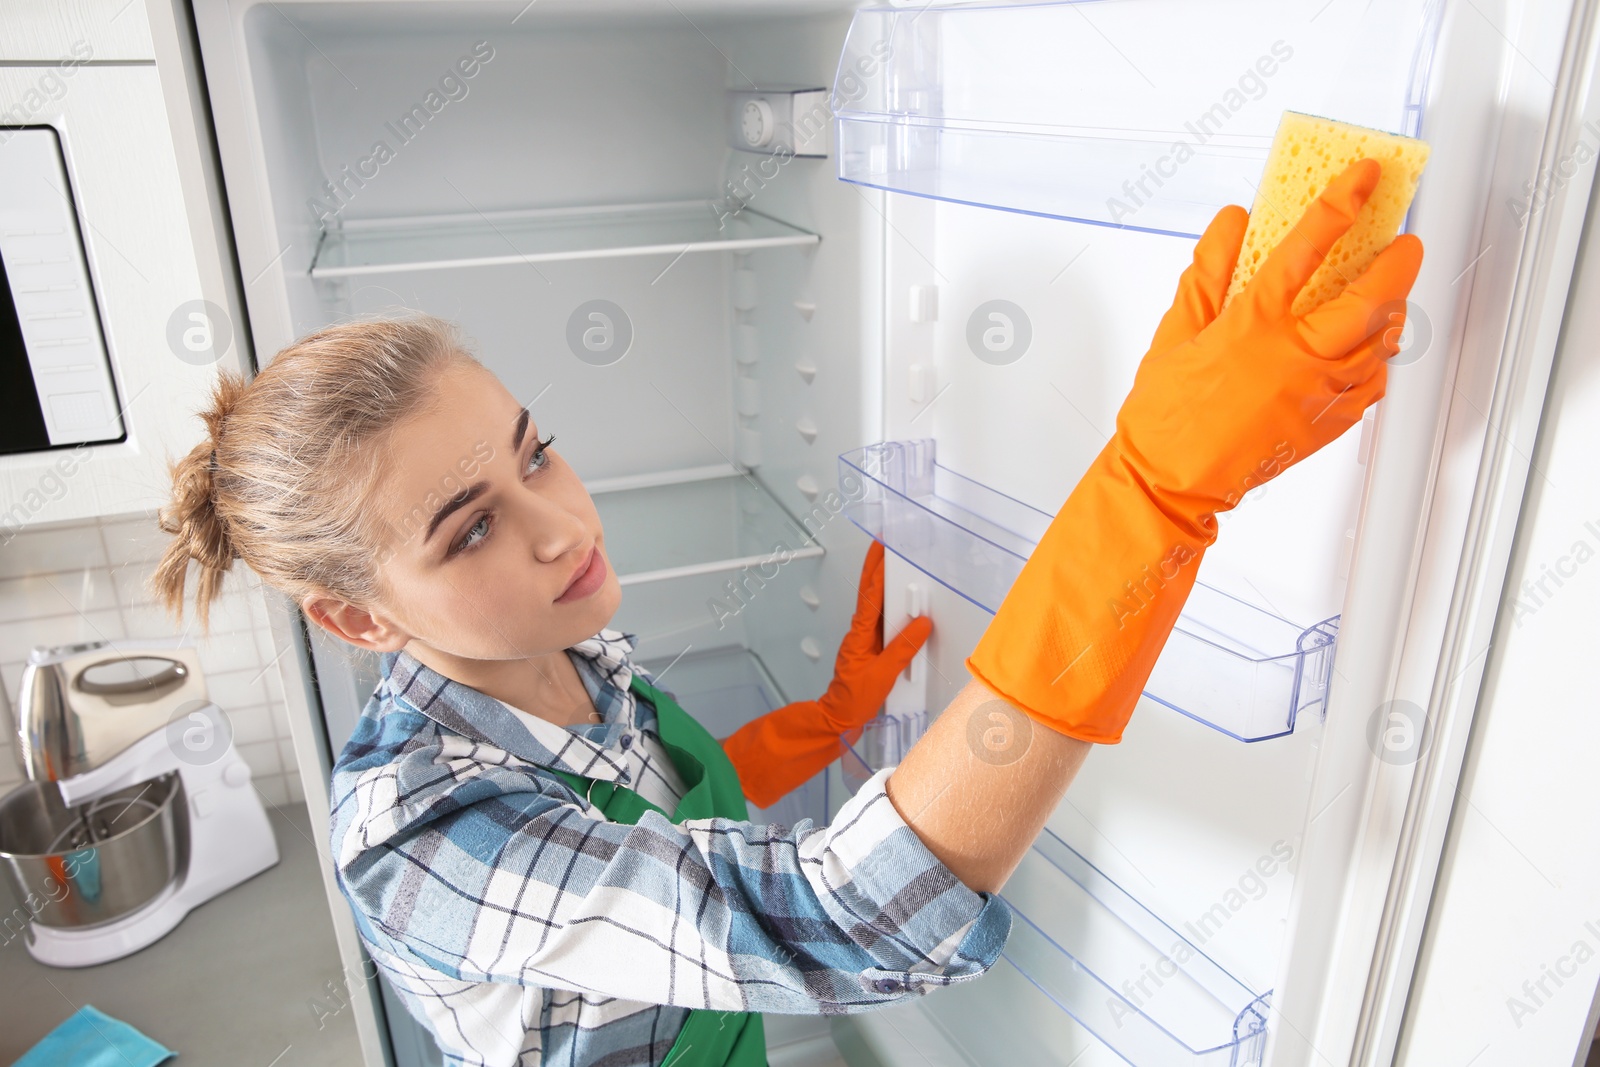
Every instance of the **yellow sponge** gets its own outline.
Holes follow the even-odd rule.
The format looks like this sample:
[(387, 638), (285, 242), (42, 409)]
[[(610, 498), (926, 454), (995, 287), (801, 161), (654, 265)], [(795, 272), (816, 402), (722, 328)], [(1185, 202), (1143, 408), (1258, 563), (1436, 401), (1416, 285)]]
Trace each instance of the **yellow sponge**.
[(1272, 250), (1290, 231), (1316, 196), (1350, 164), (1362, 158), (1375, 158), (1383, 168), (1379, 184), (1350, 229), (1337, 241), (1296, 300), (1292, 311), (1301, 315), (1341, 293), (1397, 235), (1431, 151), (1429, 144), (1419, 140), (1286, 110), (1282, 116), (1254, 202), (1240, 255), (1223, 304), (1241, 291)]

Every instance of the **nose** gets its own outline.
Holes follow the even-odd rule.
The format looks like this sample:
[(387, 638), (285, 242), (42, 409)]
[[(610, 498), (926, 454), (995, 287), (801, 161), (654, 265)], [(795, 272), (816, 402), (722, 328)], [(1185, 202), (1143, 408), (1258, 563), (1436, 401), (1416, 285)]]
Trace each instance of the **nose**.
[(520, 493), (516, 504), (519, 533), (532, 556), (540, 562), (554, 562), (584, 546), (589, 538), (589, 532), (582, 518), (559, 503), (538, 492)]

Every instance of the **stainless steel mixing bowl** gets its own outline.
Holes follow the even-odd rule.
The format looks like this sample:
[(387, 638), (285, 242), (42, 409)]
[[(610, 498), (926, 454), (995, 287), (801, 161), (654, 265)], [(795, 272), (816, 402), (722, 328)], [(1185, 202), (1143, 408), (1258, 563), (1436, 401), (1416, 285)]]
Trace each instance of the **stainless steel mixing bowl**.
[(113, 921), (151, 901), (182, 872), (186, 858), (186, 828), (178, 816), (184, 802), (180, 775), (171, 773), (84, 804), (67, 807), (53, 782), (29, 782), (0, 798), (0, 861), (17, 895), (18, 906), (7, 921), (8, 928), (26, 914), (42, 925), (63, 928), (89, 927)]

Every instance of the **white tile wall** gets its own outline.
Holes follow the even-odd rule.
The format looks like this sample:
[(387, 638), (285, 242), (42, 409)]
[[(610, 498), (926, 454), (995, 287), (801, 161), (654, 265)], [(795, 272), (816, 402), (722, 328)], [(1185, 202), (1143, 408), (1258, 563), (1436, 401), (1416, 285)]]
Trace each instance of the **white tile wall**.
[[(211, 699), (229, 715), (239, 752), (255, 773), (255, 785), (266, 802), (275, 806), (304, 799), (295, 765), (276, 655), (266, 616), (266, 604), (259, 580), (243, 563), (236, 563), (211, 607), (209, 632), (202, 635), (190, 609), (180, 626), (155, 601), (145, 585), (168, 539), (151, 515), (134, 515), (31, 528), (0, 544), (0, 682), (14, 708), (23, 664), (31, 647), (101, 639), (164, 637), (186, 631), (196, 642)], [(15, 751), (15, 723), (10, 722), (0, 737), (0, 793), (22, 779)]]

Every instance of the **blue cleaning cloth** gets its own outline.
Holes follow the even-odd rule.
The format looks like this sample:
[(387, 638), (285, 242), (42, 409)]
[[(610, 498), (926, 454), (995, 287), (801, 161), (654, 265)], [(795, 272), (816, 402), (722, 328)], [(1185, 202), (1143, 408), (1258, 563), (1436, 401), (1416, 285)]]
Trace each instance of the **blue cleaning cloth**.
[(131, 1026), (108, 1016), (91, 1006), (86, 1005), (78, 1010), (14, 1063), (12, 1067), (155, 1067), (177, 1054), (150, 1039)]

